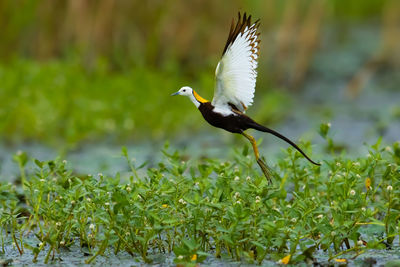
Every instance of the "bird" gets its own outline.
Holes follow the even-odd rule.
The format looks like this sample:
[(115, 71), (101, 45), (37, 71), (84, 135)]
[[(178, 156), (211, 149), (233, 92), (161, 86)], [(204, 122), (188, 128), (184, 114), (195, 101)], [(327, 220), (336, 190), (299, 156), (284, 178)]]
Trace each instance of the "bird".
[(251, 16), (244, 13), (242, 17), (239, 11), (237, 22), (233, 19), (226, 43), (220, 60), (216, 67), (215, 74), (216, 79), (213, 98), (211, 102), (200, 96), (195, 90), (188, 86), (183, 86), (177, 92), (172, 94), (172, 96), (179, 95), (188, 97), (194, 104), (208, 123), (215, 127), (220, 128), (232, 133), (240, 134), (249, 140), (252, 146), (256, 160), (265, 177), (270, 181), (270, 170), (266, 163), (261, 159), (255, 138), (244, 131), (250, 129), (254, 129), (263, 132), (269, 133), (287, 142), (303, 155), (310, 162), (315, 165), (320, 165), (305, 154), (293, 141), (276, 131), (262, 125), (256, 122), (245, 114), (248, 107), (252, 105), (256, 86), (257, 70), (260, 47), (260, 35), (258, 31), (260, 24), (259, 19), (252, 23)]

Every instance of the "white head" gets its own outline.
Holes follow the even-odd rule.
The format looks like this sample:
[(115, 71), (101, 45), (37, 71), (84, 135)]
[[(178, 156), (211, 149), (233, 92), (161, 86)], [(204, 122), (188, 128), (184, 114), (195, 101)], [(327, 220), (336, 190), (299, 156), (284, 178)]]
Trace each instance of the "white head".
[(176, 95), (180, 95), (189, 97), (190, 100), (194, 103), (197, 108), (199, 107), (201, 102), (197, 99), (196, 100), (195, 94), (197, 95), (193, 89), (187, 86), (184, 86), (177, 92), (171, 95), (173, 96)]
[(193, 89), (187, 86), (182, 87), (178, 92), (177, 92), (171, 95), (176, 95), (189, 96), (193, 95)]

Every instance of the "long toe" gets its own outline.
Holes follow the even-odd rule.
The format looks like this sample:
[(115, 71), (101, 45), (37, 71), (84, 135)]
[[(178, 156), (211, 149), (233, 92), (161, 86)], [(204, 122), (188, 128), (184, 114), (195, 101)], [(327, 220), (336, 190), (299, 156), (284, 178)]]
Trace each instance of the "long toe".
[(258, 160), (257, 158), (257, 162), (261, 169), (264, 175), (267, 179), (270, 184), (271, 182), (271, 175), (269, 169), (265, 163), (259, 158)]

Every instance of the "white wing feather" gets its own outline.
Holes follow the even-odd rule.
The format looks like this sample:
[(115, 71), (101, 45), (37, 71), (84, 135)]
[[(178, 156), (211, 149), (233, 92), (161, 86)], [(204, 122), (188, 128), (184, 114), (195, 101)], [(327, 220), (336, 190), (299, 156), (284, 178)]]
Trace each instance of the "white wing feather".
[[(257, 31), (258, 22), (248, 26), (242, 25), (245, 23), (250, 24), (250, 17), (246, 21), (246, 17), (244, 14), (243, 22), (240, 22), (240, 17), (238, 24), (233, 32), (239, 27), (243, 27), (243, 30), (239, 31), (234, 39), (228, 46), (222, 58), (218, 64), (216, 70), (216, 86), (214, 96), (212, 103), (217, 110), (231, 110), (229, 103), (233, 104), (238, 109), (243, 112), (253, 103), (257, 73), (258, 46), (259, 42)], [(230, 41), (228, 36), (228, 42)]]

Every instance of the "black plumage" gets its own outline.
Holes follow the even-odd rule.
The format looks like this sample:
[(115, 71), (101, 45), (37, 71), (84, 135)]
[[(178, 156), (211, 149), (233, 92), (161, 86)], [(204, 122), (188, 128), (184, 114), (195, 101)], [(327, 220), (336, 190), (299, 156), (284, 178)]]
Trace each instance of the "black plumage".
[(234, 133), (243, 134), (245, 130), (250, 129), (254, 129), (260, 131), (269, 133), (287, 142), (297, 150), (307, 159), (312, 163), (316, 165), (320, 165), (312, 160), (292, 141), (288, 138), (277, 132), (271, 129), (259, 124), (249, 117), (239, 111), (231, 104), (232, 109), (235, 113), (224, 117), (222, 114), (213, 111), (214, 107), (210, 102), (202, 102), (198, 108), (205, 120), (210, 124), (215, 127), (221, 128), (227, 131)]

